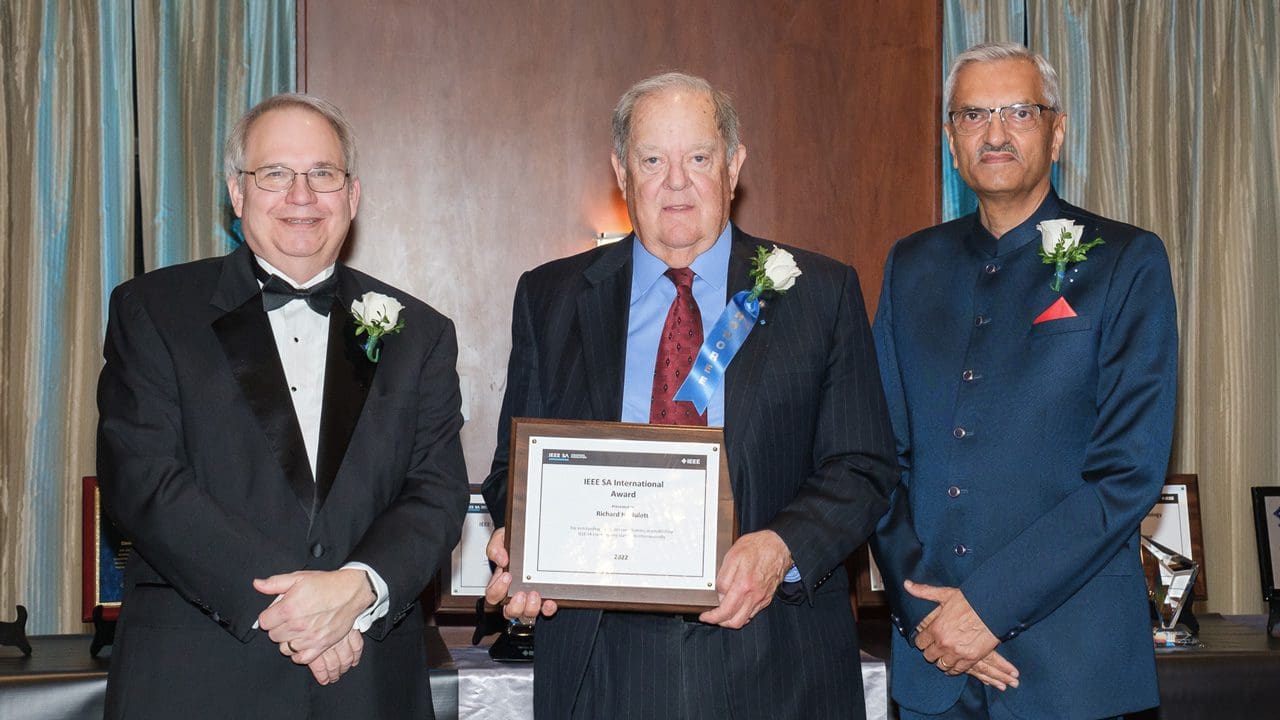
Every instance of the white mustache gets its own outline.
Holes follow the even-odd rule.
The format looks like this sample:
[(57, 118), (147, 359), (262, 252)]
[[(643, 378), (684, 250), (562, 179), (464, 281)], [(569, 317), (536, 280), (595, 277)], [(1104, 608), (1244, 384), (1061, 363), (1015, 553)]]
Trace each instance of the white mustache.
[(1020, 159), (1020, 155), (1015, 147), (1010, 143), (1006, 143), (1005, 145), (997, 147), (989, 144), (985, 144), (980, 147), (976, 153), (979, 158), (988, 153), (1008, 153), (1012, 155), (1016, 158)]

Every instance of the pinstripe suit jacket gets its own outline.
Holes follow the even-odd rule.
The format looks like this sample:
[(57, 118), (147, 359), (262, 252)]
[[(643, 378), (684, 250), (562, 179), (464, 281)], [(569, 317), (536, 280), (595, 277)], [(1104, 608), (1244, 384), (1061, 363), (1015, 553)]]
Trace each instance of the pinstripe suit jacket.
[[(742, 630), (723, 630), (723, 655), (706, 658), (702, 672), (725, 672), (735, 718), (862, 717), (863, 709), (857, 639), (847, 595), (848, 582), (841, 563), (872, 531), (896, 482), (891, 433), (861, 292), (854, 269), (817, 254), (790, 248), (804, 274), (792, 289), (766, 306), (763, 317), (731, 365), (726, 375), (726, 450), (741, 533), (772, 528), (786, 542), (803, 577), (805, 596), (797, 605), (776, 600)], [(483, 490), (498, 524), (504, 522), (510, 417), (529, 417), (615, 421), (620, 417), (634, 235), (620, 243), (543, 265), (520, 278), (514, 302), (512, 352), (494, 462)], [(539, 717), (557, 718), (569, 715), (588, 664), (601, 612), (565, 609), (538, 624), (534, 702)], [(750, 259), (758, 245), (769, 245), (734, 228), (729, 269), (729, 293), (750, 287)]]

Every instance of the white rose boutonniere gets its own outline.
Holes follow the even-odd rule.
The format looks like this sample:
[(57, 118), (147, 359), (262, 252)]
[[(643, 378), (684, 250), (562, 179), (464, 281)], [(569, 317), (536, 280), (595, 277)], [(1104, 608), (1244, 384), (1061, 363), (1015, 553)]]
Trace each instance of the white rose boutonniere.
[(380, 356), (379, 341), (384, 336), (398, 333), (404, 326), (404, 320), (399, 316), (404, 306), (394, 298), (372, 291), (366, 293), (359, 299), (352, 302), (350, 310), (357, 325), (356, 336), (368, 335), (364, 347), (366, 355), (371, 362), (379, 362)]
[(1043, 263), (1055, 265), (1054, 278), (1050, 285), (1053, 291), (1060, 292), (1067, 264), (1081, 262), (1087, 260), (1087, 251), (1105, 242), (1099, 237), (1086, 244), (1079, 244), (1084, 232), (1083, 226), (1066, 219), (1044, 220), (1035, 227), (1041, 234), (1041, 246), (1039, 253)]
[(766, 324), (761, 314), (764, 303), (759, 297), (765, 293), (781, 294), (792, 288), (802, 273), (791, 253), (774, 245), (772, 252), (759, 245), (751, 262), (750, 278), (753, 285), (750, 290), (742, 290), (735, 293), (699, 349), (694, 365), (675, 394), (673, 399), (690, 401), (700, 413), (705, 412), (716, 389), (722, 382), (727, 368), (755, 326)]
[(762, 246), (758, 246), (756, 254), (752, 261), (751, 278), (754, 284), (749, 297), (753, 301), (763, 293), (771, 291), (781, 294), (792, 288), (802, 273), (790, 251), (779, 248), (775, 245), (772, 251), (768, 251)]

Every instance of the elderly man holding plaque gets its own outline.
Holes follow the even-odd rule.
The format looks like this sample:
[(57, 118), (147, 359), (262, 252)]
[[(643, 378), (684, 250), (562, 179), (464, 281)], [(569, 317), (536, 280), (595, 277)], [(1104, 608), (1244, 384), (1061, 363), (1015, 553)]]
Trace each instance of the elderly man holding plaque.
[[(635, 232), (623, 241), (538, 267), (520, 278), (514, 301), (513, 342), (495, 459), (483, 491), (497, 524), (506, 519), (511, 418), (552, 418), (721, 427), (740, 534), (724, 556), (714, 583), (718, 604), (698, 614), (568, 608), (535, 592), (514, 592), (504, 610), (508, 618), (537, 622), (535, 706), (539, 718), (860, 718), (864, 714), (857, 638), (842, 561), (870, 534), (896, 484), (891, 435), (859, 284), (854, 269), (818, 255), (750, 236), (729, 222), (730, 204), (746, 152), (739, 140), (737, 115), (727, 96), (699, 78), (673, 73), (645, 79), (624, 93), (614, 112), (612, 161)], [(512, 581), (502, 529), (490, 543), (490, 557), (498, 566), (486, 596), (491, 603), (505, 599)]]
[(972, 47), (957, 57), (945, 85), (946, 131), (956, 169), (978, 196), (978, 212), (900, 240), (887, 261), (875, 333), (903, 474), (889, 515), (877, 535), (876, 551), (899, 629), (893, 648), (893, 694), (907, 718), (1101, 718), (1140, 710), (1158, 704), (1152, 637), (1138, 545), (1139, 524), (1161, 492), (1171, 443), (1178, 349), (1173, 295), (1165, 249), (1155, 234), (1075, 208), (1057, 197), (1049, 179), (1066, 131), (1056, 74), (1045, 58), (1019, 45), (1004, 43)]

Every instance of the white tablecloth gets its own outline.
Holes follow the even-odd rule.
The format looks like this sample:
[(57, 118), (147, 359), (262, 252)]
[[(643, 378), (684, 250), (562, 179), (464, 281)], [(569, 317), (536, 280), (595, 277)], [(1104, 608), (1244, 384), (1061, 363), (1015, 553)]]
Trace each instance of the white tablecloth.
[[(491, 638), (480, 646), (470, 646), (468, 637), (461, 645), (455, 640), (457, 628), (444, 628), (443, 633), (458, 671), (458, 717), (463, 720), (512, 720), (532, 718), (533, 669), (531, 664), (496, 663), (489, 658), (487, 650)], [(884, 662), (864, 652), (861, 657), (867, 720), (885, 720), (888, 716), (888, 697), (887, 670)]]

